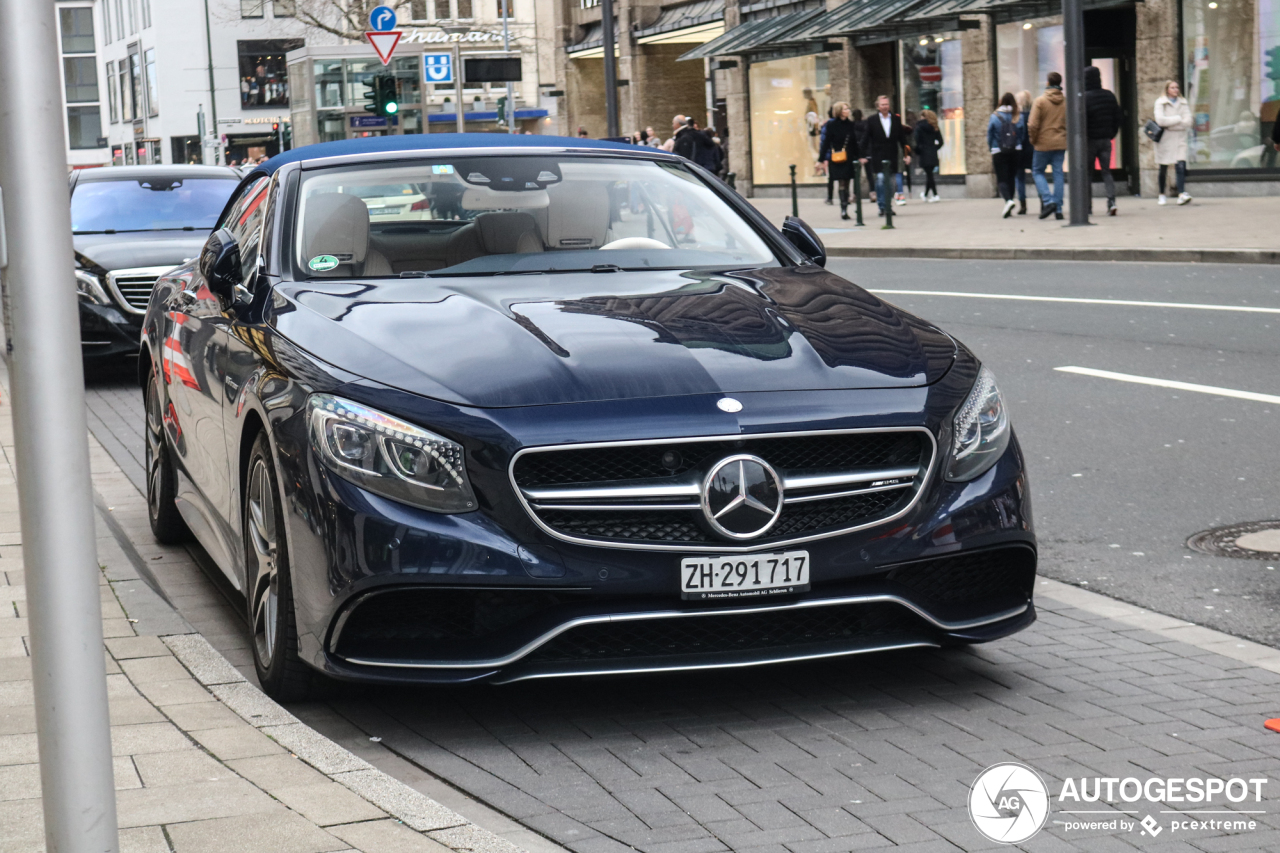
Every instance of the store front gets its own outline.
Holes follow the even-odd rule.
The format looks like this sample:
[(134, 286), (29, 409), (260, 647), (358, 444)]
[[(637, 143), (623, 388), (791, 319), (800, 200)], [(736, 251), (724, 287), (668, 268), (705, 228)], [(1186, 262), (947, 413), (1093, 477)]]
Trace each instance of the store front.
[(820, 145), (820, 130), (831, 106), (829, 61), (826, 55), (812, 55), (752, 63), (749, 69), (749, 80), (753, 173), (756, 184), (790, 184), (790, 165), (796, 164), (796, 183), (826, 185), (827, 177), (816, 169)]
[(960, 32), (925, 34), (918, 38), (901, 40), (898, 45), (901, 62), (899, 89), (901, 102), (899, 107), (904, 123), (913, 128), (920, 119), (923, 110), (932, 110), (936, 115), (945, 145), (939, 150), (939, 175), (964, 175), (966, 171), (965, 146), (965, 114), (962, 45)]

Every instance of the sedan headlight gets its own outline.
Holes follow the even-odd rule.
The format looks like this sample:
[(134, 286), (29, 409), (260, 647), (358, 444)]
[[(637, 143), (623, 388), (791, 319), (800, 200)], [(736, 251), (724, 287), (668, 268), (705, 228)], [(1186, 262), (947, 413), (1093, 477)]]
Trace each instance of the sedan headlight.
[(967, 399), (955, 414), (953, 426), (954, 431), (952, 460), (946, 478), (953, 481), (969, 481), (979, 476), (991, 468), (1007, 448), (1011, 433), (1007, 409), (1004, 404), (992, 373), (983, 366)]
[(465, 471), (464, 448), (455, 442), (371, 408), (328, 394), (313, 394), (308, 400), (308, 416), (312, 444), (328, 469), (335, 474), (377, 494), (434, 512), (451, 513), (475, 510), (477, 503)]
[(77, 292), (80, 298), (91, 303), (101, 305), (107, 305), (111, 304), (98, 276), (83, 270), (75, 270)]

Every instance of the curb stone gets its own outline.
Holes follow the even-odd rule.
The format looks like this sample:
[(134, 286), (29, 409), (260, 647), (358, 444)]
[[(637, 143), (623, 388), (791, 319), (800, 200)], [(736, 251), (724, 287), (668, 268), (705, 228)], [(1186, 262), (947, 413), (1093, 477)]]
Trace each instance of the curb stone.
[(303, 723), (249, 682), (199, 634), (162, 636), (162, 641), (196, 680), (243, 720), (264, 733), (313, 768), (384, 811), (408, 827), (459, 853), (523, 853), (522, 848), (473, 823), (414, 789), (374, 767)]
[(827, 256), (834, 258), (893, 258), (983, 260), (1095, 261), (1163, 263), (1280, 264), (1280, 251), (1260, 249), (1173, 249), (1151, 248), (955, 248), (933, 247), (828, 247)]

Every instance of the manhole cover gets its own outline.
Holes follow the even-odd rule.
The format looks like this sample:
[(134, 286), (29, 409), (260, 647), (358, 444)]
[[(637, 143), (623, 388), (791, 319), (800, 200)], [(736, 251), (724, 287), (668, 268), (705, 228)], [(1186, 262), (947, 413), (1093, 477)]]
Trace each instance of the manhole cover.
[(1216, 528), (1196, 533), (1187, 540), (1187, 546), (1197, 551), (1215, 556), (1276, 561), (1280, 559), (1280, 520), (1268, 520), (1243, 523)]

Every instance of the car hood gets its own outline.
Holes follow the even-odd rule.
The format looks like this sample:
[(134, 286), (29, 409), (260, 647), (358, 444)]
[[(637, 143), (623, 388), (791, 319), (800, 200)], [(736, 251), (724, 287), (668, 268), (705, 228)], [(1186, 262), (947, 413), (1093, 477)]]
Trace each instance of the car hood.
[(82, 257), (105, 272), (121, 269), (158, 266), (177, 266), (187, 260), (198, 256), (208, 236), (209, 231), (156, 231), (109, 234), (78, 234), (73, 237), (75, 251)]
[(724, 275), (674, 271), (291, 283), (278, 286), (269, 320), (278, 332), (326, 362), (377, 382), (447, 402), (480, 407), (506, 407), (711, 393), (915, 387), (934, 383), (949, 369), (957, 350), (951, 337), (825, 270), (808, 267), (764, 270)]

